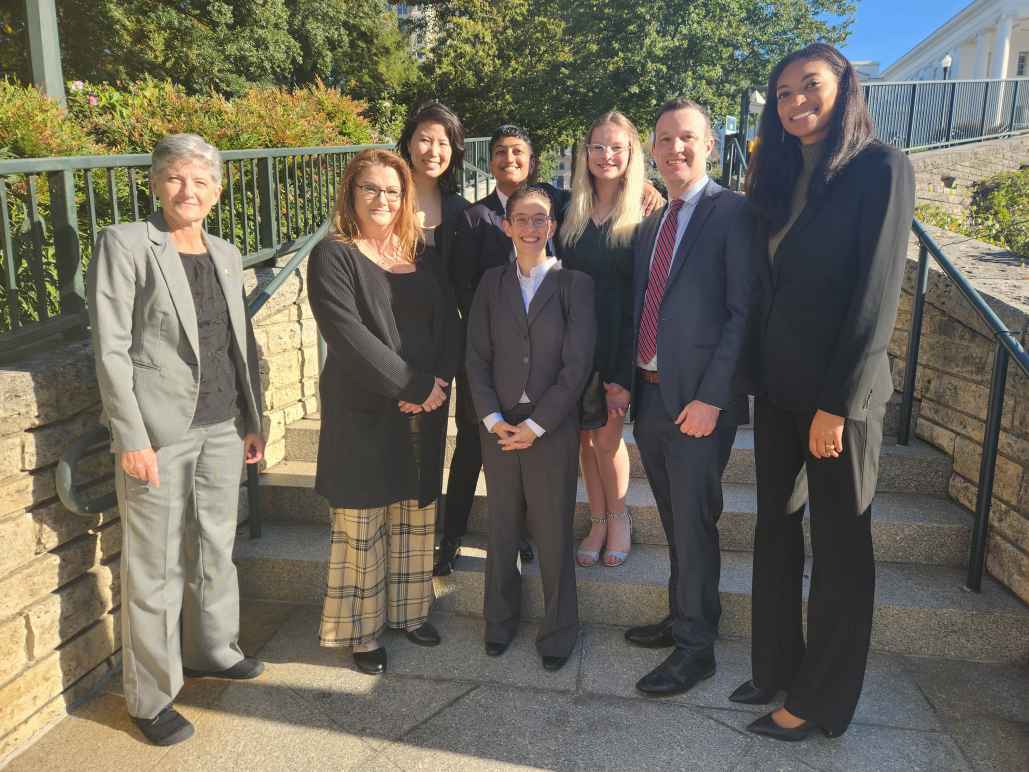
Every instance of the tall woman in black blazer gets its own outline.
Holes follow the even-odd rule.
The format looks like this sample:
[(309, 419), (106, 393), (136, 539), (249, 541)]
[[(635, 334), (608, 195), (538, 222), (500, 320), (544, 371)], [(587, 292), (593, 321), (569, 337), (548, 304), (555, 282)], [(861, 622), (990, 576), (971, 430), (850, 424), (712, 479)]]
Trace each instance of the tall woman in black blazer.
[[(756, 324), (755, 371), (758, 387), (755, 421), (758, 506), (753, 579), (752, 680), (739, 687), (729, 699), (750, 704), (770, 703), (779, 691), (787, 692), (786, 705), (750, 724), (751, 732), (794, 741), (820, 729), (830, 736), (842, 735), (852, 719), (862, 687), (872, 626), (875, 574), (870, 525), (885, 408), (893, 389), (886, 349), (895, 321), (913, 212), (913, 172), (902, 153), (877, 142), (853, 66), (833, 47), (816, 43), (788, 56), (771, 73), (756, 153), (747, 182), (749, 196), (763, 224), (757, 270), (762, 289)], [(805, 562), (801, 507), (796, 512), (796, 488), (806, 483), (809, 495), (813, 555), (806, 645), (802, 622), (802, 579)]]

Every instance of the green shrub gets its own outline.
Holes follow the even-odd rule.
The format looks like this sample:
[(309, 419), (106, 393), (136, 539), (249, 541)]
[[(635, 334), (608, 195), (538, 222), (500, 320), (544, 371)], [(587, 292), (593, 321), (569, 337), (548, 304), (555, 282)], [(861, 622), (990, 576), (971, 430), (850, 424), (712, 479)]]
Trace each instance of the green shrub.
[(0, 158), (40, 157), (89, 154), (103, 152), (92, 140), (87, 130), (69, 119), (64, 110), (54, 101), (45, 96), (32, 86), (22, 86), (5, 79), (0, 79)]

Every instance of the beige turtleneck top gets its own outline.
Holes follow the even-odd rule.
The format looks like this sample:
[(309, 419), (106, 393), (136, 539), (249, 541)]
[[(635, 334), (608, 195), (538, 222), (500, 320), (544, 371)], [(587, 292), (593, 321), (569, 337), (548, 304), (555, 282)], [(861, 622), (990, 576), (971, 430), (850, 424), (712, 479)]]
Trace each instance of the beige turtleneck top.
[(815, 169), (823, 157), (825, 150), (825, 141), (809, 144), (800, 144), (803, 162), (801, 173), (795, 185), (791, 202), (790, 216), (784, 227), (769, 238), (769, 259), (773, 262), (779, 246), (806, 206), (810, 182)]

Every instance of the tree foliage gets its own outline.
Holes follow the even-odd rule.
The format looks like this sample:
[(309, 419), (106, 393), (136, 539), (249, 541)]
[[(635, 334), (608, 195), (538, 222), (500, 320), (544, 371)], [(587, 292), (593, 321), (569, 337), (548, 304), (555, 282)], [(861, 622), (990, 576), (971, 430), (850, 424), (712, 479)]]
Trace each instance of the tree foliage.
[(855, 4), (849, 0), (495, 0), (442, 0), (431, 3), (436, 13), (435, 41), (425, 71), (436, 96), (458, 109), (471, 133), (487, 133), (501, 121), (517, 121), (532, 130), (541, 145), (571, 141), (601, 112), (618, 107), (642, 127), (650, 126), (655, 108), (670, 96), (685, 95), (709, 107), (715, 115), (737, 112), (739, 96), (747, 86), (762, 84), (775, 61), (788, 52), (817, 39), (840, 44), (846, 37)]

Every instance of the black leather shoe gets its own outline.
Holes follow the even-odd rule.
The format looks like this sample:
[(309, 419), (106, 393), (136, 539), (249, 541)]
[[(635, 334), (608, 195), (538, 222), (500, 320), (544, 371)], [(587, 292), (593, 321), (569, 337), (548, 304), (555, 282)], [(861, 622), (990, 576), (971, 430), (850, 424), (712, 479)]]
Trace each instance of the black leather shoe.
[(254, 658), (247, 657), (229, 668), (219, 671), (205, 671), (183, 668), (184, 676), (192, 678), (209, 677), (239, 680), (246, 680), (258, 677), (265, 669), (264, 663)]
[(460, 550), (461, 544), (460, 540), (451, 541), (445, 538), (440, 543), (435, 564), (433, 568), (433, 576), (445, 576), (450, 575), (457, 561), (461, 554)]
[(418, 628), (405, 633), (408, 640), (420, 646), (432, 647), (440, 644), (441, 638), (438, 632), (431, 623), (425, 622)]
[(560, 670), (569, 660), (569, 656), (542, 656), (542, 665), (544, 669), (551, 672)]
[(773, 701), (777, 694), (777, 690), (767, 690), (757, 686), (753, 680), (749, 680), (741, 685), (729, 696), (729, 700), (736, 703), (755, 705), (765, 705)]
[(694, 687), (698, 683), (714, 675), (716, 671), (715, 661), (713, 655), (701, 655), (689, 653), (677, 648), (669, 657), (656, 668), (641, 679), (635, 686), (639, 691), (649, 696), (669, 696), (683, 693)]
[(488, 656), (493, 657), (498, 657), (505, 653), (509, 646), (509, 642), (502, 642), (488, 641), (485, 641), (485, 651)]
[(533, 547), (527, 540), (523, 540), (519, 546), (519, 553), (521, 558), (521, 562), (524, 564), (532, 563), (535, 559), (535, 555)]
[(788, 728), (778, 725), (772, 717), (772, 712), (751, 723), (747, 728), (752, 733), (778, 740), (792, 742), (801, 741), (806, 739), (817, 731), (823, 731), (817, 724), (807, 721), (795, 728)]
[(356, 667), (364, 673), (373, 675), (385, 673), (387, 664), (387, 656), (385, 647), (381, 647), (367, 652), (353, 652), (353, 660)]
[(635, 645), (647, 648), (665, 648), (674, 646), (675, 642), (671, 632), (672, 618), (668, 617), (655, 624), (639, 626), (631, 628), (625, 632), (625, 639)]
[(170, 705), (170, 704), (151, 719), (144, 719), (133, 717), (134, 722), (149, 742), (159, 746), (168, 746), (176, 744), (190, 738), (194, 733), (194, 726)]

